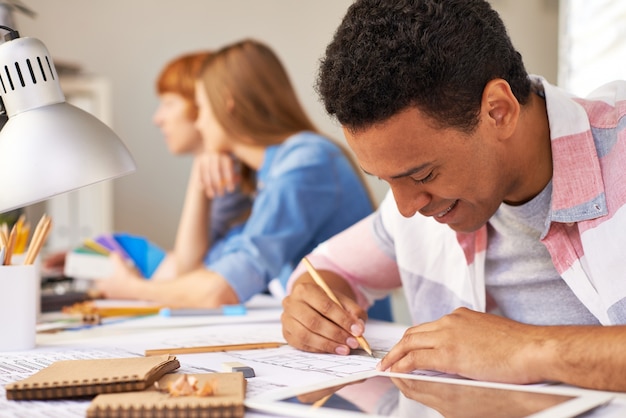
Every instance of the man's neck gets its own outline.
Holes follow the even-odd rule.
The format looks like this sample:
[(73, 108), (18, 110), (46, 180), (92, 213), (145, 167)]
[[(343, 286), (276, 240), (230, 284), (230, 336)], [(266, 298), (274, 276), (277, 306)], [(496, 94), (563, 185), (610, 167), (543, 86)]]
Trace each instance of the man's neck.
[(518, 166), (520, 174), (515, 192), (504, 201), (508, 204), (515, 205), (523, 204), (538, 195), (545, 187), (552, 178), (552, 160), (550, 136), (550, 132), (545, 100), (536, 93), (532, 93), (528, 103), (523, 106), (518, 124), (517, 137), (514, 141), (516, 149), (514, 151), (520, 159)]

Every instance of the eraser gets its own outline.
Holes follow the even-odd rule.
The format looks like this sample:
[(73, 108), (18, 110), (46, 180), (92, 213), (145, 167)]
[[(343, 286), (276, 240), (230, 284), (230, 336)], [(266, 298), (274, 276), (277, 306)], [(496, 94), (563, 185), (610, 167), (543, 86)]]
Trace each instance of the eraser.
[(224, 362), (223, 365), (224, 371), (231, 372), (240, 372), (244, 374), (244, 378), (248, 378), (255, 377), (255, 372), (252, 368), (243, 364), (239, 362)]

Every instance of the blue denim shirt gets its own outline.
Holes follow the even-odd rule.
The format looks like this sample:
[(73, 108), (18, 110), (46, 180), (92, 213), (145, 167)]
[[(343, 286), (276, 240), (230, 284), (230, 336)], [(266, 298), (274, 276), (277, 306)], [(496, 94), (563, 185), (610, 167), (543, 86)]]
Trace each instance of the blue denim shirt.
[(265, 290), (272, 279), (278, 278), (284, 286), (290, 274), (301, 259), (320, 243), (345, 229), (372, 212), (373, 208), (365, 187), (353, 167), (338, 146), (323, 136), (309, 132), (303, 132), (293, 136), (280, 145), (269, 147), (266, 151), (263, 165), (257, 173), (257, 193), (254, 199), (250, 216), (244, 224), (232, 229), (211, 247), (205, 259), (205, 267), (220, 274), (229, 282), (242, 302)]

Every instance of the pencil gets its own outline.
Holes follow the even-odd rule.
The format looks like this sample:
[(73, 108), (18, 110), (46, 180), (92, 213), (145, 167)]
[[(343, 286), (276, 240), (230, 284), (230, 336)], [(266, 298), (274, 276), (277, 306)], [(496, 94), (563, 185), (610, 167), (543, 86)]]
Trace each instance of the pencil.
[(166, 354), (185, 354), (202, 353), (226, 351), (249, 350), (253, 349), (276, 348), (285, 345), (285, 343), (277, 342), (263, 342), (259, 343), (248, 343), (238, 344), (220, 345), (206, 346), (184, 347), (178, 347), (158, 349), (150, 349), (145, 351), (145, 356), (161, 355)]
[(8, 240), (9, 232), (7, 223), (2, 223), (2, 225), (0, 225), (0, 238), (2, 241), (4, 247), (6, 247), (8, 243)]
[(314, 408), (318, 408), (324, 405), (328, 399), (335, 393), (330, 393), (319, 399), (313, 403), (312, 403), (311, 407)]
[(159, 313), (162, 307), (158, 306), (125, 306), (115, 307), (94, 307), (93, 313), (98, 315), (103, 318), (107, 317), (122, 316), (140, 316), (155, 315)]
[(16, 236), (16, 241), (14, 250), (14, 254), (20, 254), (24, 253), (28, 241), (28, 237), (30, 232), (30, 224), (27, 222), (25, 222), (18, 226)]
[[(306, 257), (304, 257), (303, 261), (309, 273), (318, 286), (320, 286), (330, 299), (334, 301), (338, 305), (343, 308), (343, 306), (321, 276)], [(355, 337), (363, 349), (372, 357), (372, 351), (369, 345), (363, 336), (358, 336), (360, 337)]]
[(35, 260), (45, 241), (50, 231), (51, 225), (51, 219), (48, 215), (44, 214), (41, 218), (36, 227), (32, 237), (31, 242), (27, 251), (26, 257), (24, 263), (25, 265), (32, 264)]
[(17, 229), (16, 224), (14, 224), (9, 235), (4, 258), (3, 265), (11, 265), (12, 257), (14, 250), (17, 237)]
[(92, 301), (85, 301), (63, 308), (63, 312), (72, 314), (91, 315), (96, 315), (102, 318), (106, 318), (118, 316), (145, 316), (158, 314), (162, 308), (162, 306), (127, 306), (123, 305), (113, 306), (97, 306), (97, 304)]

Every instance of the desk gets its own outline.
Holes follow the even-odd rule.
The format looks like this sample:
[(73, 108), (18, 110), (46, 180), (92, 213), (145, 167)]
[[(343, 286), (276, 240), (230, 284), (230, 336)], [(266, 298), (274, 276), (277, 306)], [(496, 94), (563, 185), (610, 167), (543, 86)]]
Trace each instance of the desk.
[[(279, 309), (267, 309), (250, 322), (240, 319), (223, 319), (230, 322), (217, 321), (215, 317), (178, 317), (170, 318), (148, 317), (81, 330), (37, 335), (37, 349), (23, 352), (0, 353), (0, 418), (21, 416), (36, 417), (84, 417), (90, 401), (6, 401), (4, 389), (5, 384), (25, 377), (57, 360), (79, 358), (103, 358), (140, 356), (148, 349), (178, 346), (231, 344), (244, 342), (283, 341), (281, 330)], [(198, 373), (222, 370), (222, 363), (238, 361), (254, 368), (257, 377), (248, 379), (247, 396), (254, 396), (290, 385), (304, 385), (328, 380), (332, 378), (372, 369), (378, 360), (365, 356), (351, 356), (349, 364), (345, 362), (346, 357), (298, 352), (287, 345), (282, 348), (231, 352), (177, 355), (181, 365), (179, 372)], [(367, 324), (366, 337), (373, 349), (388, 350), (403, 334), (405, 326), (373, 321)], [(618, 399), (610, 406), (589, 416), (607, 418), (626, 416), (626, 395), (618, 395)], [(248, 411), (245, 417), (268, 418), (264, 414)]]

